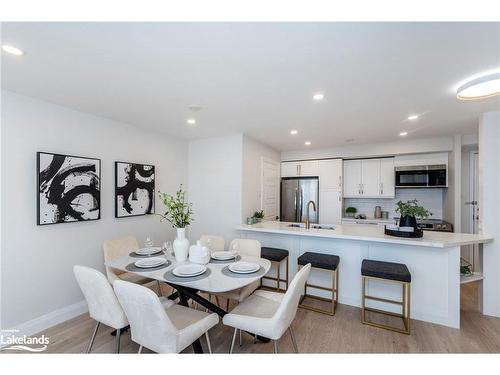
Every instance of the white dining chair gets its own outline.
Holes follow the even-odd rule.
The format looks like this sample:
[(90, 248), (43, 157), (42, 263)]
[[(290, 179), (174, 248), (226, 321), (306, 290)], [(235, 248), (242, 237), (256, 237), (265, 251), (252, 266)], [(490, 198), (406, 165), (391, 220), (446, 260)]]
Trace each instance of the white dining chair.
[(220, 236), (212, 235), (203, 235), (199, 238), (203, 245), (209, 247), (212, 252), (217, 251), (224, 251), (225, 249), (225, 241), (224, 237)]
[(75, 265), (73, 269), (76, 280), (87, 302), (90, 317), (97, 322), (87, 347), (86, 353), (90, 353), (93, 344), (99, 327), (101, 323), (116, 329), (115, 344), (115, 352), (119, 354), (121, 330), (129, 324), (126, 316), (116, 296), (112, 287), (104, 275), (100, 272), (94, 269), (87, 267)]
[(307, 264), (296, 274), (285, 294), (270, 291), (258, 290), (233, 309), (230, 313), (225, 315), (223, 319), (224, 324), (235, 328), (233, 335), (230, 349), (230, 353), (233, 352), (236, 336), (239, 329), (241, 338), (241, 331), (244, 331), (274, 340), (274, 354), (279, 352), (278, 344), (280, 339), (287, 329), (290, 334), (295, 352), (298, 353), (297, 343), (291, 325), (296, 315), (301, 294), (310, 272), (311, 264)]
[[(105, 241), (103, 244), (104, 258), (106, 262), (128, 255), (131, 252), (140, 248), (136, 238), (130, 235)], [(134, 274), (111, 268), (106, 266), (106, 272), (108, 279), (111, 284), (118, 279), (127, 281), (143, 285), (154, 282), (154, 280)], [(158, 295), (161, 295), (161, 287), (159, 281), (156, 281), (158, 290)]]
[[(247, 256), (251, 257), (260, 258), (261, 256), (261, 245), (259, 241), (250, 239), (233, 239), (230, 244), (229, 250), (234, 250), (238, 252), (242, 257)], [(226, 310), (229, 310), (229, 304), (230, 300), (234, 300), (238, 302), (241, 302), (259, 288), (260, 284), (260, 280), (258, 280), (242, 288), (232, 291), (221, 293), (214, 293), (214, 295), (219, 296), (225, 297), (227, 299), (226, 306)]]
[(218, 324), (219, 319), (217, 314), (200, 311), (172, 303), (168, 305), (162, 305), (157, 295), (146, 287), (120, 280), (116, 280), (113, 285), (117, 296), (129, 321), (132, 340), (140, 345), (138, 353), (141, 353), (143, 346), (157, 353), (178, 353), (190, 345), (205, 333), (209, 353), (212, 353), (208, 330)]

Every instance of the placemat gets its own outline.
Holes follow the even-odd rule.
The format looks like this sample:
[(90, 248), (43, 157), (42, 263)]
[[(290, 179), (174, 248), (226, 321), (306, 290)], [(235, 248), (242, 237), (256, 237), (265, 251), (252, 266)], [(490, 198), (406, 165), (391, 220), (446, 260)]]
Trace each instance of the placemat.
[(241, 256), (239, 255), (237, 255), (236, 258), (231, 259), (227, 260), (217, 260), (212, 258), (210, 259), (210, 263), (218, 264), (222, 264), (233, 263), (237, 261), (241, 260)]
[(164, 277), (165, 281), (175, 283), (181, 283), (197, 281), (207, 278), (211, 273), (211, 269), (207, 268), (206, 272), (200, 275), (192, 277), (179, 277), (173, 274), (173, 270), (170, 270), (165, 273), (163, 277)]
[(159, 270), (165, 268), (166, 268), (171, 265), (171, 263), (168, 259), (167, 262), (164, 264), (160, 266), (149, 268), (144, 268), (136, 267), (134, 263), (131, 263), (129, 264), (125, 267), (127, 271), (134, 272), (147, 272)]
[(227, 268), (230, 266), (226, 266), (221, 271), (223, 275), (236, 278), (249, 278), (263, 276), (266, 274), (265, 269), (261, 266), (260, 265), (260, 269), (256, 272), (245, 274), (240, 274), (232, 272)]

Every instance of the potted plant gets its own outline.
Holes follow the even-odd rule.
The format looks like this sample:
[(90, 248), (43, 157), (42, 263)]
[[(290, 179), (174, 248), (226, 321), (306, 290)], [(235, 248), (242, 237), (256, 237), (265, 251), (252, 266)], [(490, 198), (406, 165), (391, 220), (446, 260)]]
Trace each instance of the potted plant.
[(255, 211), (253, 215), (254, 221), (255, 222), (261, 222), (264, 217), (264, 210), (259, 210), (261, 211)]
[(193, 211), (192, 210), (192, 203), (185, 202), (185, 192), (181, 184), (175, 195), (159, 192), (159, 196), (165, 206), (166, 210), (165, 214), (158, 214), (162, 219), (170, 222), (177, 231), (177, 236), (173, 243), (174, 253), (177, 261), (184, 261), (188, 259), (189, 246), (189, 242), (185, 235), (185, 228), (191, 224)]
[(357, 212), (357, 209), (354, 207), (347, 207), (345, 211), (347, 217), (354, 217)]
[(416, 219), (419, 218), (424, 219), (432, 215), (430, 212), (423, 207), (418, 205), (418, 199), (414, 199), (406, 202), (399, 201), (395, 204), (397, 205), (396, 212), (400, 214), (399, 227), (413, 227), (416, 231), (417, 227)]

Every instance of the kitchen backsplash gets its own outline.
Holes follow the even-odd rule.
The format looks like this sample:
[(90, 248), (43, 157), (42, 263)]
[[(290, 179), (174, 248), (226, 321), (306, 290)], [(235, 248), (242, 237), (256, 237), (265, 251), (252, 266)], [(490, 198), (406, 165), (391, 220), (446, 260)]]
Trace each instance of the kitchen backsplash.
[(348, 198), (344, 199), (344, 217), (345, 215), (345, 208), (351, 206), (357, 209), (357, 214), (364, 214), (369, 218), (373, 217), (375, 206), (381, 206), (382, 210), (389, 212), (389, 218), (400, 216), (395, 212), (396, 202), (417, 199), (419, 204), (431, 212), (432, 214), (431, 219), (442, 219), (443, 215), (444, 189), (396, 189), (396, 196), (394, 199), (366, 198)]

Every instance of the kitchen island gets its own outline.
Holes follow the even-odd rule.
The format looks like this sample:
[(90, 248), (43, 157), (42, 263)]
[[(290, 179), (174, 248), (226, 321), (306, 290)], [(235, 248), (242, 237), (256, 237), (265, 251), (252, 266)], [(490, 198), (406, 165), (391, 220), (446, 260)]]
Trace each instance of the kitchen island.
[[(460, 327), (460, 245), (481, 244), (491, 242), (493, 238), (483, 235), (424, 231), (423, 238), (401, 238), (385, 235), (383, 226), (366, 224), (352, 225), (335, 225), (333, 229), (322, 229), (298, 227), (286, 222), (266, 221), (252, 225), (239, 225), (236, 229), (241, 233), (241, 237), (259, 240), (263, 246), (282, 248), (289, 251), (290, 280), (297, 271), (297, 258), (306, 251), (338, 255), (340, 259), (339, 274), (339, 303), (361, 307), (361, 263), (363, 259), (379, 260), (407, 264), (412, 276), (412, 287), (411, 318), (456, 328)], [(384, 298), (401, 299), (401, 289), (397, 284), (379, 283), (368, 283), (367, 293)], [(310, 277), (310, 282), (316, 284), (331, 285), (330, 273), (314, 269)], [(382, 305), (376, 301), (371, 301), (370, 306), (398, 312), (397, 307), (390, 305)], [(309, 293), (327, 297), (322, 292), (311, 289)]]

